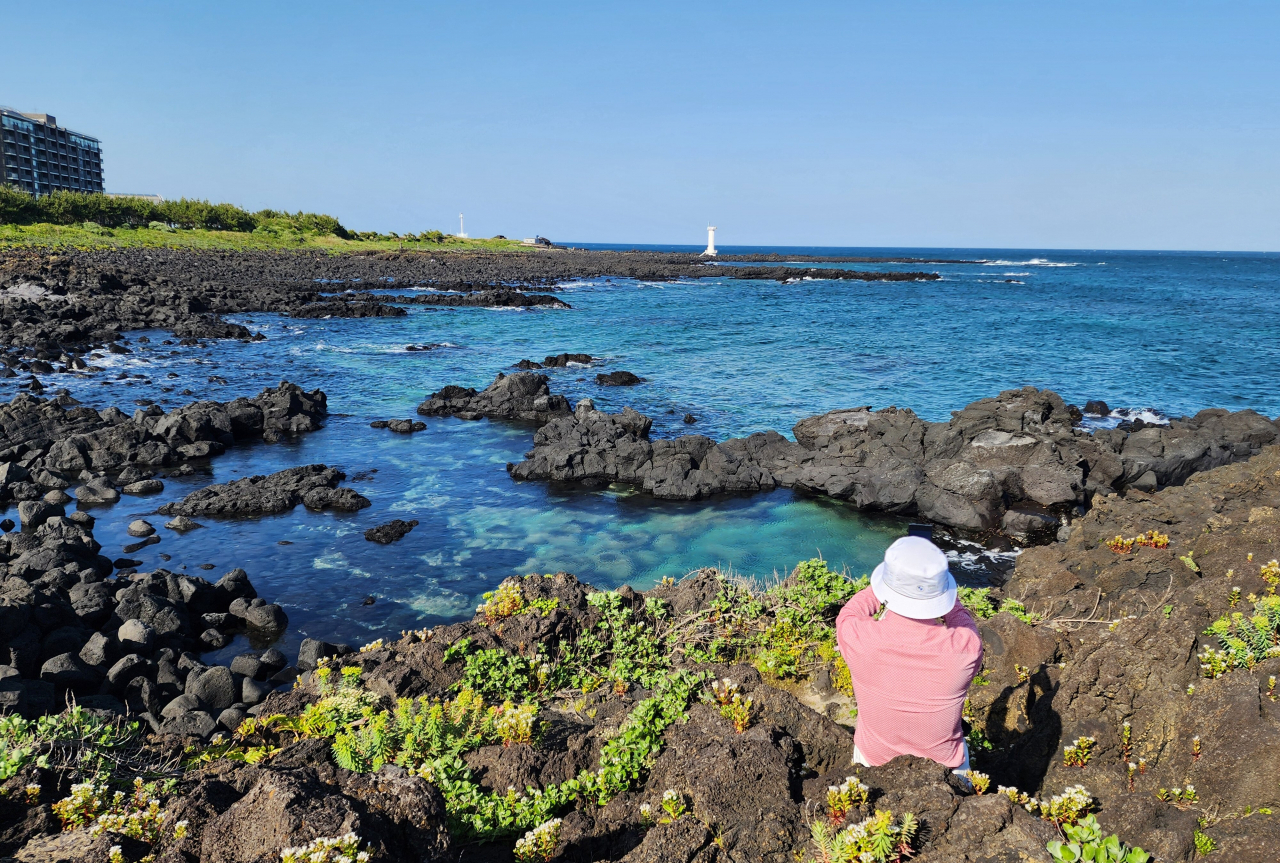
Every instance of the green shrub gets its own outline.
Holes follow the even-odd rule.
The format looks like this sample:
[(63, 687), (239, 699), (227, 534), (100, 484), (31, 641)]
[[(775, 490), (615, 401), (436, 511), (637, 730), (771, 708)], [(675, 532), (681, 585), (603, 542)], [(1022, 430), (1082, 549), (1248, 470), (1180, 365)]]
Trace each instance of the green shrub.
[(521, 839), (516, 842), (514, 853), (515, 859), (521, 863), (534, 863), (534, 861), (550, 861), (553, 857), (560, 837), (561, 819), (556, 818), (543, 823), (526, 833)]
[(1043, 619), (1040, 614), (1027, 611), (1023, 603), (1007, 597), (997, 606), (990, 594), (991, 588), (972, 588), (961, 586), (958, 590), (958, 598), (976, 620), (986, 620), (1001, 612), (1008, 612), (1023, 623), (1033, 624)]
[(834, 662), (837, 655), (833, 622), (842, 605), (855, 594), (869, 585), (869, 578), (850, 579), (841, 573), (832, 572), (823, 559), (812, 559), (798, 564), (786, 581), (764, 592), (755, 609), (748, 603), (743, 610), (744, 614), (772, 612), (772, 620), (748, 648), (753, 654), (753, 663), (760, 672), (784, 679), (805, 678), (818, 664)]
[(1217, 849), (1217, 844), (1215, 840), (1207, 834), (1198, 829), (1193, 832), (1193, 840), (1197, 853), (1202, 856), (1206, 856)]
[(7, 780), (29, 764), (47, 768), (60, 768), (69, 771), (73, 780), (104, 781), (111, 777), (123, 759), (124, 754), (138, 748), (141, 737), (139, 723), (120, 720), (104, 720), (75, 706), (62, 713), (29, 720), (16, 716), (0, 716), (0, 782)]
[(1214, 678), (1234, 668), (1252, 668), (1264, 659), (1280, 655), (1280, 596), (1265, 596), (1254, 603), (1254, 615), (1247, 616), (1241, 612), (1232, 612), (1219, 618), (1205, 632), (1217, 637), (1222, 647), (1221, 651), (1206, 650), (1200, 657), (1204, 676)]
[(335, 217), (313, 213), (290, 213), (267, 210), (250, 213), (234, 205), (182, 198), (158, 203), (140, 198), (110, 197), (103, 194), (60, 191), (37, 197), (10, 186), (0, 186), (0, 224), (28, 225), (42, 223), (69, 225), (89, 222), (108, 228), (161, 226), (247, 233), (262, 227), (283, 228), (301, 233), (337, 236), (344, 239), (352, 236)]
[(358, 772), (375, 772), (388, 762), (415, 769), (432, 760), (460, 755), (487, 743), (502, 742), (530, 742), (537, 713), (536, 705), (517, 707), (510, 702), (490, 707), (478, 693), (465, 688), (452, 701), (435, 702), (425, 696), (418, 699), (399, 698), (394, 712), (366, 707), (361, 710), (359, 725), (345, 727), (334, 734), (333, 755), (340, 767)]
[(1101, 827), (1091, 813), (1076, 824), (1064, 824), (1061, 829), (1067, 841), (1052, 840), (1047, 845), (1047, 850), (1057, 863), (1076, 863), (1083, 860), (1092, 863), (1146, 863), (1152, 858), (1140, 848), (1130, 848), (1120, 841), (1117, 835), (1113, 834), (1103, 839)]
[(824, 820), (816, 820), (810, 825), (812, 842), (817, 847), (819, 863), (895, 863), (909, 859), (914, 853), (913, 844), (919, 824), (911, 813), (905, 813), (897, 820), (889, 810), (877, 810), (874, 815), (835, 833)]
[(540, 689), (539, 670), (544, 663), (539, 655), (529, 658), (511, 654), (499, 648), (478, 651), (467, 656), (462, 685), (495, 699), (523, 699)]

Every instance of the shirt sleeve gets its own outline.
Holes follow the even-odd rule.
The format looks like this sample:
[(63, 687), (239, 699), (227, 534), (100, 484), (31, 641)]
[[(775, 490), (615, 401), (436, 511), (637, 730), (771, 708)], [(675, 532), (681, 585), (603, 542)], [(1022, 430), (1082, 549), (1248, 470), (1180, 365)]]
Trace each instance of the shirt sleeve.
[(850, 660), (857, 650), (859, 626), (870, 620), (879, 608), (879, 603), (873, 591), (868, 587), (860, 591), (845, 604), (836, 620), (836, 634), (838, 647), (847, 664), (852, 665)]
[(968, 610), (957, 600), (956, 605), (946, 618), (947, 627), (968, 629), (971, 634), (971, 649), (966, 651), (971, 665), (971, 678), (981, 669), (983, 656), (983, 644), (981, 635), (976, 622)]

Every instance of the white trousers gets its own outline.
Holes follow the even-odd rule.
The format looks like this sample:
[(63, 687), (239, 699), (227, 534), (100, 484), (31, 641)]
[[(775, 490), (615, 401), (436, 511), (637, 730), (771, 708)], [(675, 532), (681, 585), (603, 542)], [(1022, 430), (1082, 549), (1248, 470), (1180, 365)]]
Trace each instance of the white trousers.
[[(953, 769), (953, 773), (957, 774), (967, 782), (970, 780), (963, 774), (970, 770), (970, 761), (967, 741), (962, 744), (964, 755), (964, 759), (961, 765)], [(862, 754), (855, 743), (854, 749), (853, 764), (871, 767)]]

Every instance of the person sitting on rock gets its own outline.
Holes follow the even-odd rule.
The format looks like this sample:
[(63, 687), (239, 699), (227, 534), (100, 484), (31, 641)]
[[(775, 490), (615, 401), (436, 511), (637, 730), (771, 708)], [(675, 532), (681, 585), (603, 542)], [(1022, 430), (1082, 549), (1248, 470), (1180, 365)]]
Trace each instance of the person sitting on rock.
[(957, 598), (958, 590), (944, 553), (927, 539), (910, 535), (893, 542), (871, 576), (870, 587), (857, 593), (842, 609), (835, 624), (839, 649), (850, 671), (858, 709), (854, 743), (854, 764), (878, 766), (907, 753), (931, 759), (961, 774), (969, 768), (969, 751), (962, 732), (961, 715), (968, 687), (982, 665), (982, 642), (975, 621)]

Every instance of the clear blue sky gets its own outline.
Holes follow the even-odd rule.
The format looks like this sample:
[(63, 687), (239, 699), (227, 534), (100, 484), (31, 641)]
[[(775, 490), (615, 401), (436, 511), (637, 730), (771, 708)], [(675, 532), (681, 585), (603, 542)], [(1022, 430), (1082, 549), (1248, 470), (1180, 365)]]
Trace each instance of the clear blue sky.
[(720, 244), (785, 244), (1280, 250), (1280, 3), (1141, 2), (524, 3), (98, 3), (0, 2), (0, 105), (55, 114), (64, 125), (102, 138), (108, 189), (225, 200), (247, 206), (326, 211), (357, 229), (457, 230), (457, 212), (466, 211), (468, 232), (599, 242), (701, 242), (708, 223), (718, 224)]

